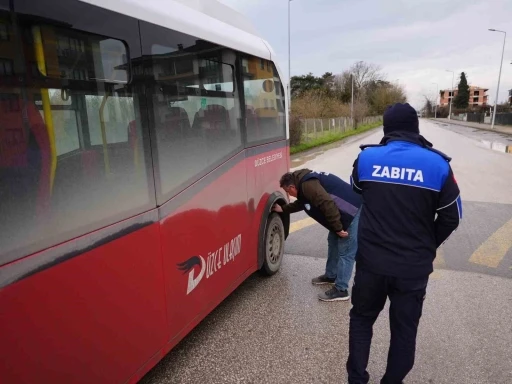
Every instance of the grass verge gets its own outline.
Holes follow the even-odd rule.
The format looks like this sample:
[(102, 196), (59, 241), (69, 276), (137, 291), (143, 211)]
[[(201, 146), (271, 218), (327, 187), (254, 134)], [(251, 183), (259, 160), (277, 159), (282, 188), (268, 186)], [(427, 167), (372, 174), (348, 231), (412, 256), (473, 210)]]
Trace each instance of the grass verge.
[(363, 133), (370, 130), (378, 127), (382, 125), (382, 122), (378, 122), (359, 126), (357, 130), (353, 130), (346, 132), (328, 132), (318, 137), (290, 148), (290, 154), (295, 154), (301, 152), (320, 146), (338, 141), (351, 136)]

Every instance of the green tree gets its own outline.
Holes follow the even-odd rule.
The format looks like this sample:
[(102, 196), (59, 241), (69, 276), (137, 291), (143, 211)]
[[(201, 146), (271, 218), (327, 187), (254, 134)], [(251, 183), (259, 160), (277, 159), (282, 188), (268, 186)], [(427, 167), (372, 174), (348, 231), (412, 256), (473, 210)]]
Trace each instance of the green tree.
[(292, 98), (298, 97), (308, 91), (315, 90), (319, 90), (323, 88), (324, 81), (321, 77), (317, 77), (310, 73), (306, 74), (308, 75), (294, 76), (290, 79), (291, 87), (291, 94)]
[(335, 86), (335, 74), (334, 76), (332, 72), (327, 72), (323, 74), (321, 78), (322, 80), (322, 87), (328, 91), (331, 92), (334, 90)]
[(426, 96), (424, 96), (425, 100), (425, 103), (422, 109), (423, 112), (425, 117), (430, 117), (434, 115), (434, 103)]
[(458, 84), (458, 91), (457, 95), (454, 99), (453, 101), (453, 105), (457, 108), (462, 109), (467, 108), (469, 103), (469, 94), (470, 96), (469, 88), (467, 80), (466, 75), (463, 71), (460, 76), (460, 80)]
[(292, 98), (299, 97), (310, 91), (316, 91), (330, 96), (334, 90), (335, 86), (335, 77), (331, 72), (327, 72), (318, 78), (311, 73), (306, 74), (308, 75), (294, 76), (291, 79), (291, 88)]

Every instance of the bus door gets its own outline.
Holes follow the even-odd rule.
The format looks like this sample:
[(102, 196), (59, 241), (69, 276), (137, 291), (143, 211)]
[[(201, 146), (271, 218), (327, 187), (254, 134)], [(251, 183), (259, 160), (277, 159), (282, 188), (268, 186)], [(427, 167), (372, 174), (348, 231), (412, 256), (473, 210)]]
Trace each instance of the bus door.
[(257, 249), (259, 239), (260, 224), (269, 214), (267, 203), (270, 195), (279, 189), (279, 179), (288, 169), (288, 151), (286, 137), (286, 118), (284, 102), (285, 98), (284, 90), (275, 66), (272, 62), (258, 57), (240, 54), (241, 65), (243, 69), (243, 78), (244, 100), (246, 115), (247, 165), (247, 186), (249, 199), (254, 202), (254, 214), (251, 234), (255, 249)]
[(162, 245), (171, 335), (175, 335), (200, 320), (202, 313), (220, 302), (236, 284), (237, 280), (249, 267), (249, 250), (246, 243), (248, 218), (244, 159), (241, 130), (241, 111), (234, 71), (235, 53), (194, 37), (141, 22), (144, 63), (133, 72), (143, 74), (143, 83), (148, 87), (146, 92), (150, 127), (152, 134), (152, 149), (161, 227)]

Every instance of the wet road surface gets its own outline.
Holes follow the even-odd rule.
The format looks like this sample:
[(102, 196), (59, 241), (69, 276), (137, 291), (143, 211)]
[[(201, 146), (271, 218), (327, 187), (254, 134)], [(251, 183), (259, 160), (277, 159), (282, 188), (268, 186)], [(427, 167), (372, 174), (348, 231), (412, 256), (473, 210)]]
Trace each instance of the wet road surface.
[[(440, 250), (431, 276), (419, 330), (415, 368), (406, 379), (407, 384), (443, 383), (450, 384), (507, 384), (512, 382), (512, 154), (493, 149), (485, 141), (508, 146), (512, 137), (450, 125), (443, 125), (421, 120), (420, 129), (435, 147), (453, 157), (452, 166), (462, 192), (464, 219), (458, 230)], [(309, 220), (305, 214), (299, 213), (292, 216), (292, 232), (286, 243), (286, 252), (281, 271), (271, 279), (253, 275), (210, 315), (152, 371), (143, 379), (143, 383), (346, 383), (345, 363), (348, 349), (348, 315), (350, 303), (320, 303), (316, 297), (323, 289), (310, 285), (310, 279), (324, 271), (327, 246), (327, 231)], [(347, 180), (361, 143), (377, 143), (383, 135), (378, 131), (308, 158), (300, 167), (332, 172)], [(376, 323), (369, 366), (370, 383), (378, 383), (384, 371), (389, 340), (388, 316), (386, 308)]]

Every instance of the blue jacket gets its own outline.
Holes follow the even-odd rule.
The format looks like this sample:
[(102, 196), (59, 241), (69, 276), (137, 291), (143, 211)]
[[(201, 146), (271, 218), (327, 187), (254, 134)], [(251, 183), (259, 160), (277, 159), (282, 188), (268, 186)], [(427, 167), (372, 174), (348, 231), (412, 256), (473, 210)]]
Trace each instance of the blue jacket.
[(311, 217), (329, 230), (333, 230), (326, 220), (324, 215), (320, 209), (314, 205), (302, 192), (302, 184), (307, 181), (313, 179), (317, 179), (334, 202), (340, 213), (341, 221), (344, 229), (347, 230), (360, 207), (362, 202), (361, 197), (353, 191), (351, 185), (333, 174), (322, 172), (316, 172), (312, 171), (302, 178), (300, 182), (298, 199), (305, 205), (305, 212)]
[(363, 150), (354, 164), (352, 182), (354, 190), (362, 195), (364, 202), (359, 224), (357, 262), (361, 268), (367, 268), (373, 272), (394, 277), (412, 278), (428, 276), (433, 270), (433, 261), (436, 255), (436, 250), (458, 226), (462, 216), (460, 193), (447, 156), (433, 149), (431, 144), (418, 134), (395, 132), (384, 137), (380, 145), (370, 146), (361, 146)]

